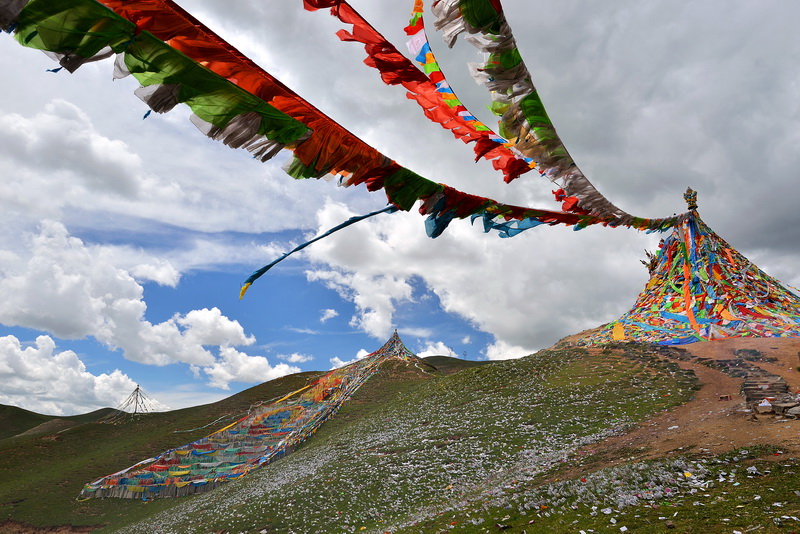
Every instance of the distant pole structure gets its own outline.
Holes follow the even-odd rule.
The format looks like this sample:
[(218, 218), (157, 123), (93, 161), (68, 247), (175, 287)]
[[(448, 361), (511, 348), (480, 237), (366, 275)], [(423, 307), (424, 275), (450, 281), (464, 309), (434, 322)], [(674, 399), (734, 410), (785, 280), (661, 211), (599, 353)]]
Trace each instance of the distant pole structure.
[(133, 415), (137, 415), (141, 413), (144, 409), (143, 404), (142, 394), (140, 386), (137, 384), (136, 388), (132, 394), (133, 398), (133, 402), (134, 408)]
[(111, 423), (117, 423), (127, 419), (133, 419), (158, 411), (160, 407), (163, 409), (162, 404), (152, 398), (144, 392), (138, 384), (133, 391), (108, 417), (103, 418), (102, 422)]

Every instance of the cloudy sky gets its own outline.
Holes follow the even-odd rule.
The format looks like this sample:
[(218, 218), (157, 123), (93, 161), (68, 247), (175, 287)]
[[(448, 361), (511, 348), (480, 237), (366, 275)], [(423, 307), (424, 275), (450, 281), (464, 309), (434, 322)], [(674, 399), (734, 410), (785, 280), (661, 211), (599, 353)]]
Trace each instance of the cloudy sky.
[[(280, 170), (286, 154), (265, 165), (206, 138), (189, 122), (186, 107), (141, 119), (148, 108), (133, 95), (134, 79), (111, 81), (111, 61), (83, 66), (75, 74), (46, 72), (56, 65), (42, 53), (20, 47), (9, 35), (0, 35), (0, 169), (0, 402), (52, 414), (70, 414), (118, 404), (137, 384), (172, 408), (213, 401), (260, 382), (300, 370), (327, 369), (376, 349), (397, 328), (408, 346), (420, 354), (447, 354), (474, 359), (517, 357), (549, 346), (564, 336), (617, 318), (632, 304), (648, 277), (639, 261), (659, 238), (625, 229), (538, 228), (505, 240), (460, 220), (435, 241), (425, 236), (423, 219), (415, 213), (384, 215), (356, 225), (295, 255), (254, 284), (243, 301), (238, 300), (239, 285), (255, 270), (304, 240), (352, 216), (383, 207), (386, 196), (322, 181), (294, 181)], [(660, 217), (685, 210), (682, 193), (688, 185), (699, 191), (700, 213), (712, 228), (767, 272), (792, 285), (800, 285), (796, 180), (800, 139), (800, 43), (800, 4), (792, 1), (620, 1), (609, 4), (558, 0), (505, 0), (506, 12), (549, 114), (572, 155), (593, 184), (618, 206), (639, 216)], [(305, 98), (379, 150), (422, 175), (460, 189), (514, 203), (557, 209), (547, 184), (533, 172), (506, 186), (486, 162), (472, 163), (472, 150), (423, 117), (401, 88), (383, 86), (376, 72), (363, 65), (364, 49), (334, 37), (341, 25), (324, 11), (305, 12), (300, 1), (224, 2), (197, 0), (188, 8), (193, 14)], [(450, 53), (432, 31), (431, 41), (459, 98), (488, 123), (488, 95), (469, 78), (465, 63), (481, 59), (462, 39)], [(352, 0), (353, 5), (403, 51), (410, 2)]]

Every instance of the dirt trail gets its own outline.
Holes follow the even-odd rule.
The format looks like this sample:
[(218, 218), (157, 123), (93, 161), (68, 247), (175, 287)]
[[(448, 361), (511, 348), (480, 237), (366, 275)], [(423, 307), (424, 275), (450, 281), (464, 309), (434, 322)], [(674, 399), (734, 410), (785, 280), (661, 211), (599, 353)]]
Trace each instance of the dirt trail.
[[(691, 402), (659, 415), (643, 423), (628, 433), (594, 445), (591, 449), (609, 458), (617, 458), (611, 464), (629, 460), (631, 456), (637, 459), (663, 457), (687, 452), (717, 454), (736, 448), (762, 444), (776, 445), (782, 448), (784, 453), (794, 456), (800, 455), (800, 420), (788, 420), (771, 414), (755, 416), (748, 412), (740, 391), (743, 379), (732, 377), (694, 361), (676, 361), (682, 368), (694, 370), (702, 386)], [(774, 363), (751, 362), (769, 372), (781, 376), (789, 383), (792, 393), (800, 388), (799, 358), (800, 340), (768, 338), (764, 339), (733, 339), (687, 345), (683, 347), (693, 356), (720, 360), (736, 358), (733, 351), (737, 349), (756, 349), (764, 356), (778, 359)], [(732, 400), (719, 400), (723, 395), (730, 395)]]

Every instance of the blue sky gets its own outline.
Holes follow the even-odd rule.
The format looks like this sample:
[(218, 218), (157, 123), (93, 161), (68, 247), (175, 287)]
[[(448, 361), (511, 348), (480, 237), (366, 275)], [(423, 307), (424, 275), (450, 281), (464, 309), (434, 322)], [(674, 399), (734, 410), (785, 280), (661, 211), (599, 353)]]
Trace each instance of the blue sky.
[[(0, 34), (0, 69), (7, 74), (0, 90), (0, 295), (0, 401), (49, 414), (76, 413), (120, 403), (137, 384), (172, 408), (210, 401), (295, 370), (326, 369), (378, 348), (396, 327), (409, 348), (423, 354), (448, 354), (475, 359), (518, 357), (551, 345), (562, 337), (613, 320), (627, 311), (648, 278), (639, 261), (659, 237), (622, 229), (537, 228), (512, 239), (498, 239), (461, 220), (434, 241), (425, 236), (422, 218), (414, 212), (383, 215), (355, 225), (292, 256), (255, 283), (242, 302), (237, 292), (249, 274), (299, 243), (353, 216), (383, 207), (385, 196), (320, 180), (294, 181), (280, 169), (286, 155), (264, 165), (202, 136), (189, 121), (186, 108), (142, 119), (147, 107), (133, 95), (133, 79), (111, 80), (111, 61), (82, 66), (75, 74), (45, 72), (55, 64), (47, 57)], [(689, 185), (700, 192), (700, 213), (712, 228), (765, 271), (795, 286), (800, 285), (796, 180), (800, 134), (799, 74), (791, 58), (800, 57), (800, 37), (794, 29), (800, 6), (790, 0), (765, 4), (622, 1), (612, 6), (577, 2), (506, 0), (506, 12), (551, 118), (582, 171), (611, 201), (637, 216), (660, 217), (685, 210), (682, 193)], [(364, 66), (362, 48), (334, 37), (340, 25), (324, 11), (304, 12), (300, 2), (220, 2), (197, 0), (190, 11), (305, 98), (372, 145), (418, 173), (467, 191), (511, 202), (555, 209), (550, 185), (530, 174), (506, 186), (487, 162), (473, 163), (472, 151), (426, 119), (398, 87), (383, 86), (376, 72)], [(481, 59), (464, 41), (448, 52), (433, 33), (430, 39), (458, 96), (488, 124), (488, 95), (470, 79), (464, 63)], [(353, 1), (354, 5), (401, 49), (411, 2)]]

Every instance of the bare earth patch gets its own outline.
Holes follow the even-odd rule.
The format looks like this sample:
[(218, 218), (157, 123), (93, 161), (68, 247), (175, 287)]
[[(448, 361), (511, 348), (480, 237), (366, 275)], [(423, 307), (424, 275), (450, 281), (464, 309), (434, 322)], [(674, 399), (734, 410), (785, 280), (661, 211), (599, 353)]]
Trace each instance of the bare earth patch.
[[(695, 361), (676, 361), (682, 368), (694, 371), (702, 386), (692, 401), (644, 422), (629, 432), (588, 447), (583, 453), (595, 453), (611, 460), (598, 468), (634, 460), (665, 457), (691, 452), (696, 453), (719, 454), (738, 448), (759, 445), (773, 445), (781, 447), (784, 455), (797, 456), (800, 452), (800, 420), (788, 419), (770, 414), (757, 416), (748, 411), (740, 390), (744, 379), (732, 377)], [(763, 338), (759, 339), (730, 339), (682, 346), (691, 355), (719, 360), (736, 358), (733, 351), (737, 349), (756, 349), (764, 356), (778, 359), (773, 362), (754, 362), (758, 367), (785, 378), (792, 393), (800, 389), (800, 373), (797, 369), (800, 364), (800, 339)], [(719, 400), (728, 394), (732, 400)]]

